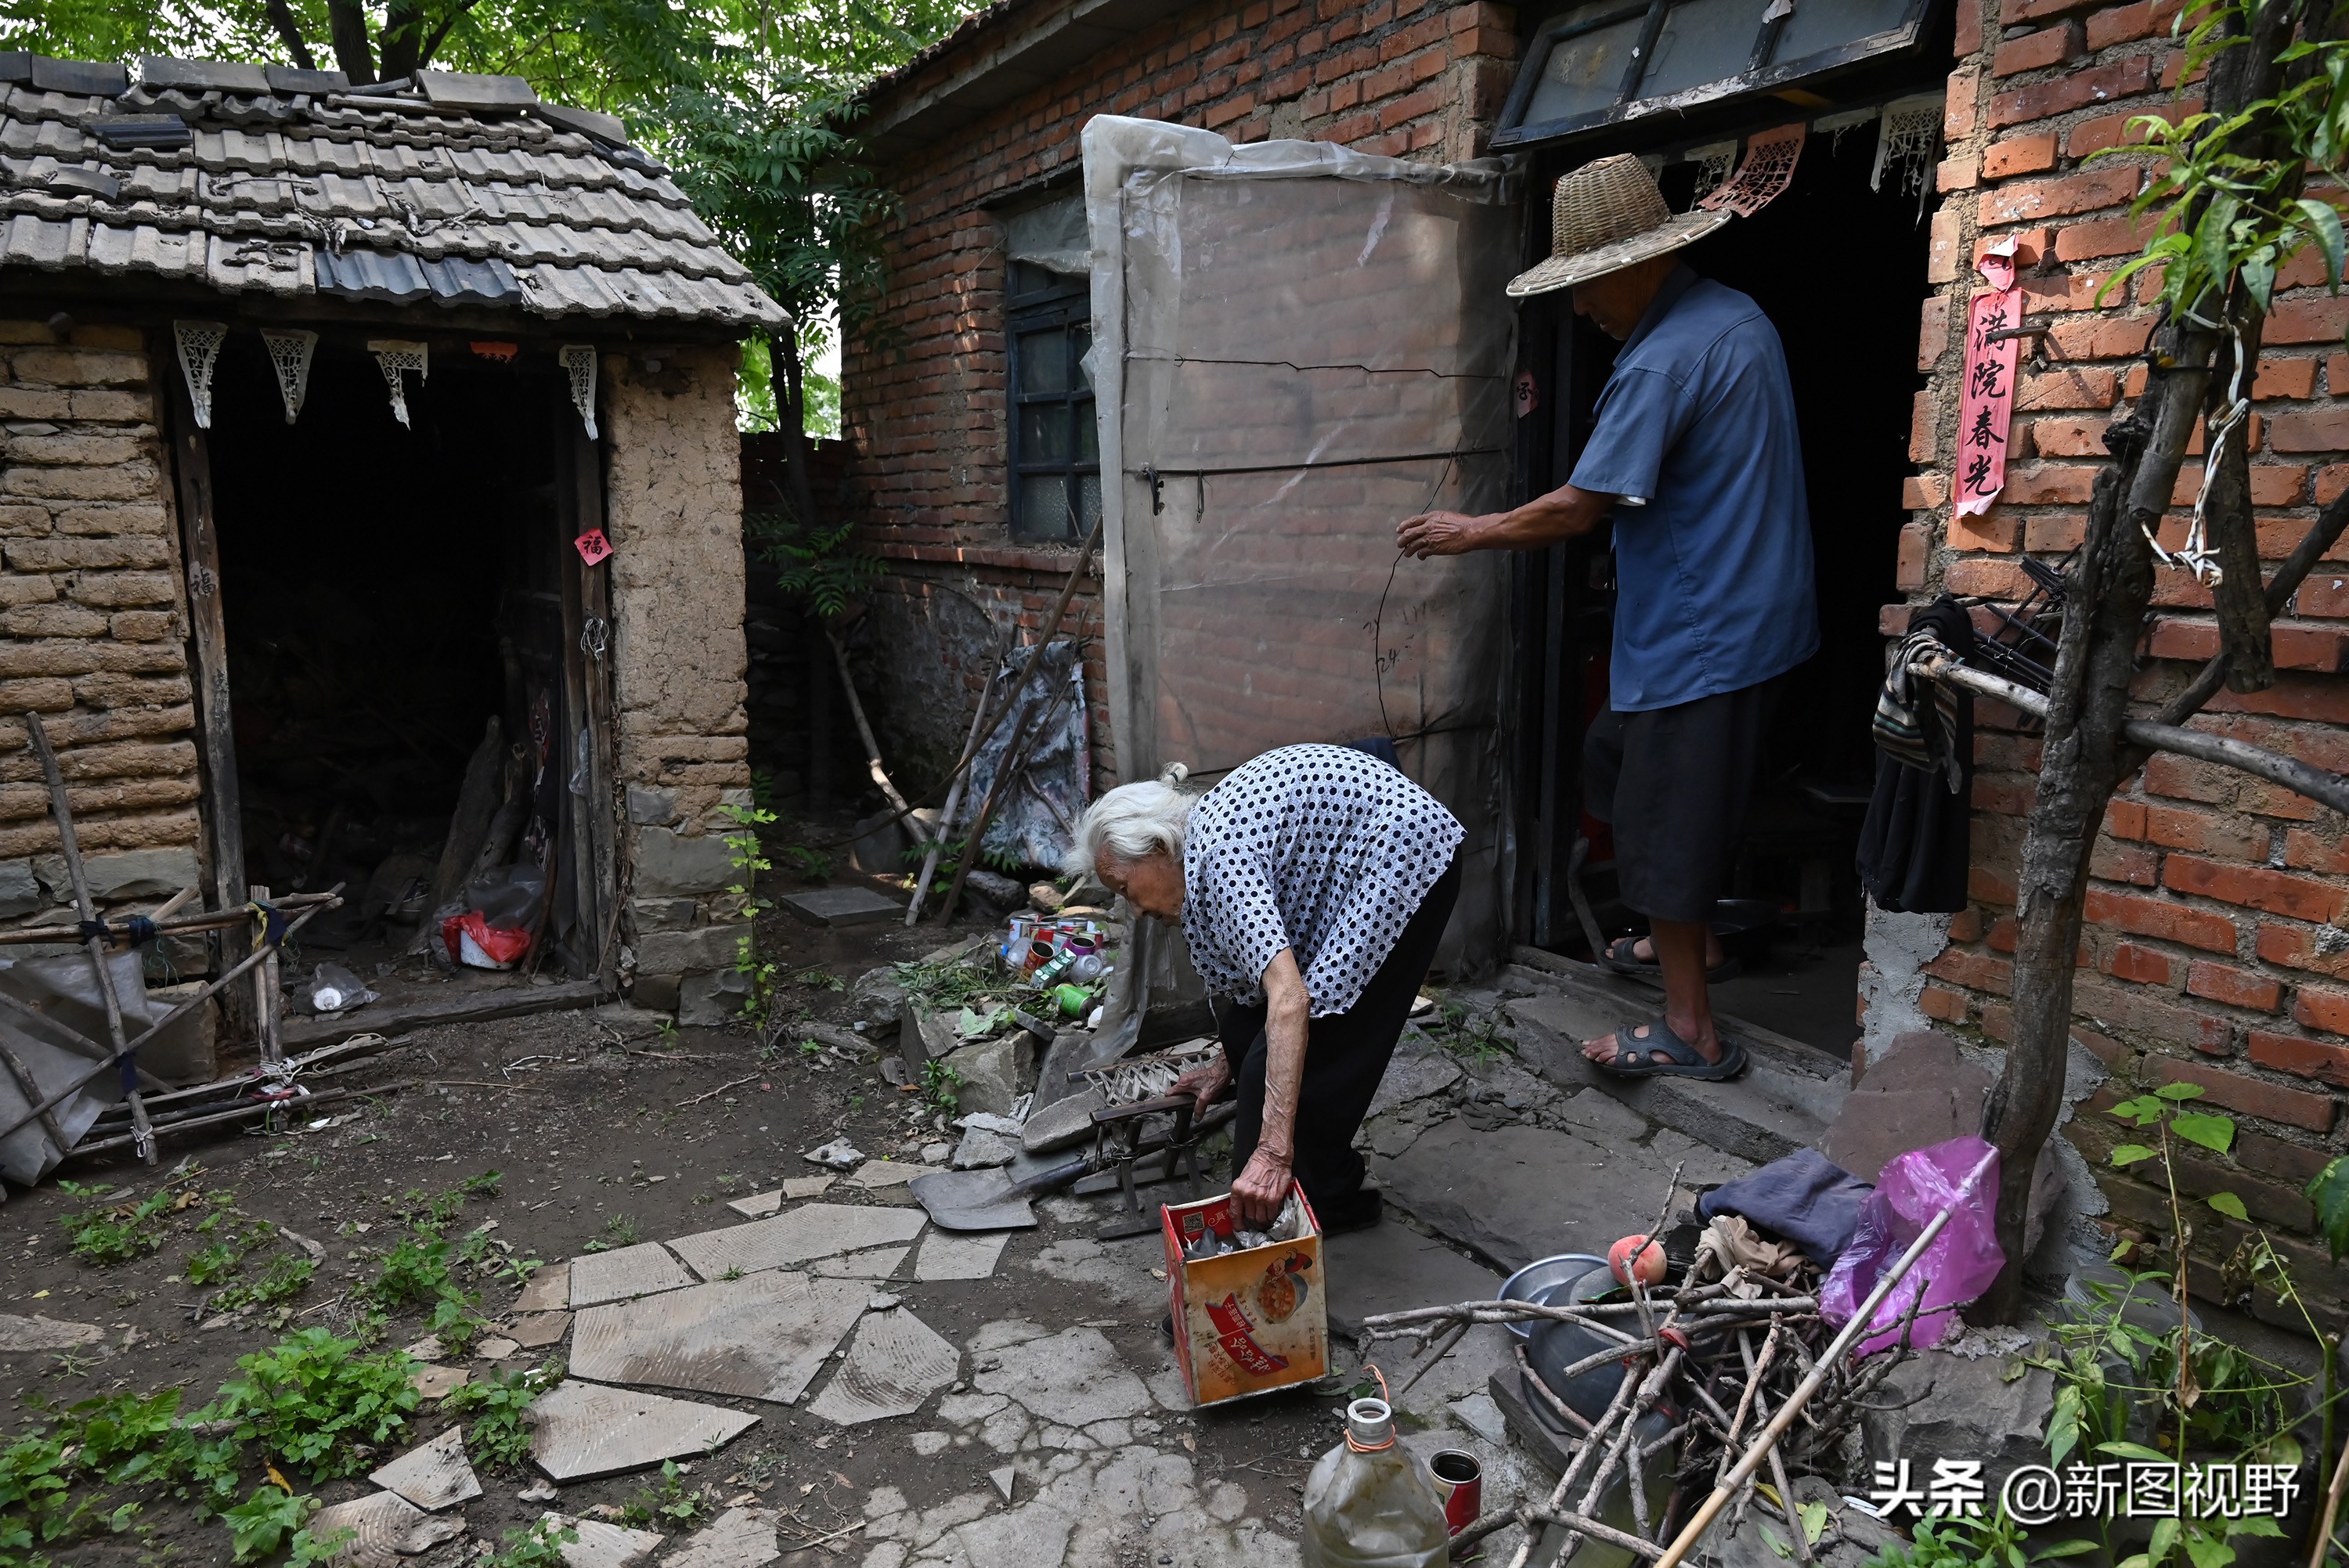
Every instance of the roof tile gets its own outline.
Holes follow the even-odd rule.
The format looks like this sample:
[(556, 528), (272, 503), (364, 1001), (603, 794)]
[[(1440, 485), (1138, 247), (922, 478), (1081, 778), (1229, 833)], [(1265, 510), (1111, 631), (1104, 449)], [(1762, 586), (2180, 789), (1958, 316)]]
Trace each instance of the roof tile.
[[(785, 315), (715, 240), (673, 181), (646, 157), (507, 108), (475, 114), (449, 104), (347, 95), (336, 84), (272, 68), (260, 93), (246, 66), (156, 60), (144, 68), (145, 84), (108, 97), (0, 83), (0, 266), (87, 267), (102, 273), (199, 278), (220, 291), (295, 296), (321, 292), (388, 301), (430, 299), (517, 306), (535, 314), (708, 322), (739, 330), (782, 325)], [(97, 115), (176, 114), (191, 123), (195, 143), (184, 150), (100, 146), (83, 129)], [(111, 200), (44, 186), (57, 168), (85, 169), (120, 186)], [(98, 83), (100, 73), (41, 75), (51, 89)], [(513, 97), (514, 85), (465, 83), (453, 90)]]

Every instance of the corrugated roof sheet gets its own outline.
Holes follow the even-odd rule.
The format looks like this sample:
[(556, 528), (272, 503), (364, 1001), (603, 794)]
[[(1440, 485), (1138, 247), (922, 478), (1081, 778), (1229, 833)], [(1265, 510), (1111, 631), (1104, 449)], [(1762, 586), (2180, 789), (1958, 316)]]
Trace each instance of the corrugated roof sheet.
[[(515, 307), (545, 316), (616, 316), (773, 330), (787, 317), (719, 245), (666, 171), (640, 152), (574, 129), (589, 117), (541, 117), (523, 107), (467, 110), (447, 100), (521, 99), (527, 88), (436, 82), (441, 102), (413, 92), (292, 91), (297, 73), (269, 72), (279, 91), (248, 94), (194, 84), (254, 81), (252, 67), (159, 59), (142, 62), (140, 83), (109, 93), (69, 90), (113, 85), (118, 67), (47, 61), (11, 70), (0, 59), (0, 265), (202, 280), (222, 291)], [(122, 145), (97, 135), (98, 122), (174, 115), (192, 129), (192, 146)], [(87, 170), (117, 182), (111, 198), (72, 188), (85, 181), (50, 181), (60, 170)]]

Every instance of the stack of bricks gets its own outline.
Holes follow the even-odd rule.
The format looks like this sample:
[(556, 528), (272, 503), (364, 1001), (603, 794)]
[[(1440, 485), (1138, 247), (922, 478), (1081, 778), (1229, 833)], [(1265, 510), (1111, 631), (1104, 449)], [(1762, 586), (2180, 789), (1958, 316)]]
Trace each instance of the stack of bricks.
[[(936, 584), (982, 601), (999, 628), (1030, 625), (1065, 578), (1072, 551), (1016, 546), (1009, 534), (1004, 325), (1005, 267), (1001, 225), (987, 205), (1075, 171), (1084, 122), (1103, 112), (1207, 128), (1235, 141), (1309, 137), (1369, 153), (1447, 162), (1481, 156), (1496, 120), (1518, 53), (1512, 11), (1489, 3), (1423, 0), (1209, 0), (1096, 53), (1064, 78), (1012, 99), (979, 120), (876, 170), (903, 204), (886, 236), (889, 294), (874, 324), (845, 346), (844, 428), (855, 453), (856, 509), (871, 547), (893, 560), (904, 593), (919, 598)], [(919, 95), (988, 45), (984, 31), (968, 28), (955, 47), (881, 88), (874, 112), (885, 116), (894, 95)], [(1097, 782), (1116, 781), (1098, 640), (1087, 645)], [(1102, 618), (1097, 586), (1071, 609), (1097, 640)], [(977, 660), (956, 673), (973, 690), (988, 672)]]
[(200, 792), (178, 540), (154, 412), (148, 344), (138, 328), (85, 324), (60, 332), (40, 322), (0, 321), (0, 919), (28, 915), (69, 899), (47, 789), (21, 715), (36, 711), (59, 755), (82, 848), (103, 902), (142, 899), (196, 882)]
[[(2079, 542), (2106, 427), (2143, 388), (2152, 313), (2146, 279), (2097, 296), (2149, 232), (2127, 211), (2147, 172), (2143, 158), (2089, 156), (2131, 139), (2129, 118), (2198, 108), (2170, 31), (2178, 0), (2102, 6), (2069, 0), (1961, 0), (1930, 275), (1939, 290), (1925, 304), (1918, 366), (1931, 378), (1917, 400), (1899, 583), (1920, 603), (1936, 591), (2013, 600), (2026, 592), (2019, 552), (2053, 562)], [(2114, 801), (2094, 856), (2075, 1006), (2076, 1035), (2116, 1075), (2068, 1130), (2113, 1199), (2113, 1223), (2168, 1232), (2167, 1197), (2102, 1163), (2120, 1128), (2096, 1112), (2136, 1087), (2190, 1081), (2240, 1124), (2233, 1169), (2184, 1160), (2178, 1172), (2186, 1193), (2233, 1191), (2336, 1311), (2348, 1283), (2307, 1240), (2312, 1212), (2298, 1189), (2342, 1149), (2338, 1086), (2349, 1085), (2349, 845), (2337, 815), (2257, 779), (2208, 764), (2160, 755)], [(2328, 294), (2313, 252), (2283, 272), (2253, 393), (2251, 473), (2262, 557), (2278, 562), (2349, 481), (2349, 358), (2340, 352), (2349, 300)], [(1955, 918), (1920, 1001), (1932, 1018), (1994, 1042), (2009, 1037), (2016, 868), (2039, 764), (2038, 743), (2010, 711), (1983, 703), (1977, 749), (1971, 908)], [(2274, 627), (2279, 679), (2270, 691), (2213, 701), (2202, 726), (2337, 770), (2349, 760), (2349, 547), (2313, 575)], [(2030, 324), (2049, 324), (2043, 363), (2024, 355), (2005, 489), (1986, 516), (1954, 518), (1949, 506), (1971, 266), (1988, 242), (2013, 236)], [(2142, 695), (2165, 696), (2218, 647), (2209, 593), (2182, 571), (2161, 569)], [(2166, 547), (2178, 545), (2199, 477), (2199, 439), (2161, 533)], [(2223, 1257), (2245, 1230), (2205, 1211), (2197, 1222), (2206, 1250)]]

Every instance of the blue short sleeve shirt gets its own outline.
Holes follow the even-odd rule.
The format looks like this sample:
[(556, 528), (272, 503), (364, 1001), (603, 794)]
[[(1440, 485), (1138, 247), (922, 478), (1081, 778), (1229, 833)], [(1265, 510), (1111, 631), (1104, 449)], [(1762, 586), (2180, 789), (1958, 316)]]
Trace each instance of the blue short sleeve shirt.
[(1812, 545), (1799, 438), (1783, 346), (1771, 323), (1751, 298), (1680, 266), (1667, 279), (1619, 356), (1599, 400), (1594, 429), (1571, 477), (1576, 488), (1621, 498), (1612, 513), (1617, 586), (1609, 704), (1619, 713), (1671, 707), (1758, 684), (1808, 659), (1819, 646)]

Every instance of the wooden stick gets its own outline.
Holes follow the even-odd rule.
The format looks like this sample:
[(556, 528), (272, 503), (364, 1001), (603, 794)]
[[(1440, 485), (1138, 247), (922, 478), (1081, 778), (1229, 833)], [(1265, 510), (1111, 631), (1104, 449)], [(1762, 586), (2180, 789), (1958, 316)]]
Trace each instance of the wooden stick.
[(870, 778), (919, 843), (927, 844), (932, 836), (893, 782), (885, 767), (879, 745), (852, 677), (846, 653), (840, 637), (826, 624), (823, 633), (829, 643), (859, 736), (865, 747)]
[(1825, 1381), (1828, 1372), (1867, 1332), (1877, 1309), (1906, 1276), (1949, 1222), (1958, 1206), (1967, 1199), (1998, 1156), (1994, 1150), (1982, 1158), (1962, 1181), (1951, 1204), (1936, 1214), (1892, 1267), (1887, 1271), (1855, 1315), (1818, 1358), (1813, 1369), (1786, 1399), (1727, 1477), (1717, 1485), (1658, 1562), (1657, 1568), (1674, 1568), (1700, 1541), (1736, 1491), (1753, 1475)]
[[(6, 1127), (0, 1129), (0, 1138), (5, 1138), (35, 1119), (42, 1111), (53, 1109), (111, 1068), (119, 1057), (129, 1053), (259, 965), (271, 950), (265, 944), (256, 948), (228, 973), (208, 984), (202, 990), (184, 1001), (127, 1044), (121, 1054), (89, 1069), (87, 1073)], [(290, 935), (322, 908), (330, 905), (318, 905), (304, 911), (288, 927), (285, 934)]]
[(982, 740), (989, 707), (984, 693), (974, 715), (961, 760), (957, 764), (939, 818), (937, 832), (930, 840), (902, 923), (909, 929), (919, 922), (930, 881), (942, 856), (944, 845), (961, 804), (968, 774), (968, 765)]
[(965, 838), (964, 847), (955, 875), (936, 916), (942, 921), (951, 920), (969, 872), (981, 857), (983, 837), (999, 806), (1027, 763), (1031, 748), (1043, 738), (1067, 694), (1064, 690), (1055, 691), (1039, 714), (1023, 713), (1002, 756), (999, 769)]
[[(81, 922), (93, 923), (98, 917), (79, 851), (67, 787), (57, 760), (36, 711), (25, 715), (29, 738), (47, 780), (63, 853)], [(109, 1039), (118, 1059), (131, 1058), (132, 1047), (126, 1047), (119, 999), (107, 959), (107, 940), (99, 936), (89, 936), (85, 943), (106, 1017)], [(157, 1156), (143, 1101), (134, 1078), (124, 1089), (132, 1112), (134, 1147), (149, 1165), (156, 1164)]]
[[(251, 911), (240, 907), (232, 911), (208, 913), (166, 920), (166, 913), (193, 894), (185, 890), (149, 918), (155, 923), (157, 936), (186, 934), (239, 927), (252, 920)], [(78, 926), (68, 927), (53, 925), (0, 931), (0, 945), (18, 945), (54, 943), (79, 944), (84, 939)], [(273, 901), (281, 911), (297, 910), (339, 901), (338, 895), (323, 892), (291, 895)]]
[[(238, 1119), (257, 1114), (299, 1107), (305, 1108), (356, 1096), (368, 1097), (391, 1094), (414, 1086), (416, 1080), (403, 1080), (374, 1088), (338, 1089), (277, 1101), (251, 1103), (221, 1112), (179, 1119), (160, 1124), (158, 1132), (172, 1133)], [(85, 1143), (68, 1152), (78, 1155), (99, 1152), (124, 1145), (137, 1135), (131, 1134)]]
[[(278, 952), (275, 946), (264, 946), (264, 959), (254, 974), (255, 1029), (261, 1059), (264, 1065), (282, 1061), (282, 996)], [(253, 884), (248, 894), (254, 903), (265, 906), (271, 903), (271, 891), (265, 884)]]

